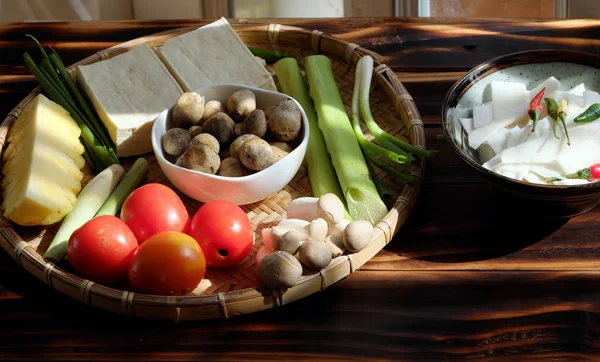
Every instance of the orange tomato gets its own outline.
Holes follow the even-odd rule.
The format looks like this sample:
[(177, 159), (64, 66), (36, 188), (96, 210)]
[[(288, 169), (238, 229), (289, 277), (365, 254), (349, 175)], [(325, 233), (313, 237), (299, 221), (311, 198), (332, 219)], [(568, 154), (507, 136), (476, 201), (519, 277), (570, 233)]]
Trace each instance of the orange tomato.
[(188, 235), (180, 232), (166, 231), (154, 235), (145, 240), (134, 253), (128, 275), (129, 282), (135, 289), (145, 293), (163, 295), (187, 295), (196, 288), (204, 276), (206, 269), (206, 263), (203, 251), (195, 239)]

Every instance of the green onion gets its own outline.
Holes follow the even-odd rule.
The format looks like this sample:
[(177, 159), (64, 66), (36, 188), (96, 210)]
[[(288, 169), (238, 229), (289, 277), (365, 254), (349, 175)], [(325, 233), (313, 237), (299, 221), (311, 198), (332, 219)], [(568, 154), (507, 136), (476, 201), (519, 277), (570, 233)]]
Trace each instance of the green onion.
[(310, 96), (313, 100), (318, 117), (319, 127), (323, 134), (334, 167), (351, 216), (355, 220), (361, 219), (377, 224), (387, 213), (387, 208), (378, 193), (377, 189), (370, 176), (368, 167), (354, 132), (335, 82), (331, 67), (331, 60), (323, 55), (311, 55), (306, 58), (305, 68), (309, 85)]
[[(400, 155), (385, 148), (379, 146), (369, 141), (364, 135), (360, 126), (359, 113), (359, 98), (363, 95), (362, 90), (369, 89), (370, 85), (369, 83), (365, 83), (364, 75), (360, 65), (360, 62), (366, 57), (362, 57), (357, 66), (355, 77), (355, 82), (352, 100), (351, 111), (351, 116), (353, 131), (362, 149), (363, 153), (368, 153), (372, 155), (379, 155), (391, 161), (403, 164), (410, 162), (406, 154)], [(368, 92), (366, 95), (368, 104)]]
[[(395, 145), (406, 151), (415, 155), (424, 157), (431, 160), (435, 155), (437, 151), (423, 149), (401, 140), (393, 136), (381, 129), (373, 119), (370, 109), (368, 92), (370, 88), (362, 86), (360, 96), (360, 103), (361, 113), (369, 131), (371, 132), (377, 141), (381, 143), (385, 147), (390, 143)], [(361, 70), (364, 78), (361, 83), (370, 85), (373, 71), (373, 60), (369, 55), (361, 57), (361, 61), (365, 58), (361, 66), (365, 68)]]
[(147, 162), (144, 158), (138, 158), (130, 169), (125, 174), (122, 179), (95, 215), (95, 217), (103, 215), (116, 215), (120, 210), (125, 200), (129, 195), (135, 189), (144, 181), (149, 171), (149, 166)]
[(42, 55), (42, 59), (39, 68), (28, 53), (22, 54), (25, 62), (51, 100), (57, 103), (68, 111), (81, 129), (81, 139), (86, 151), (84, 156), (86, 160), (94, 170), (100, 171), (111, 165), (120, 163), (115, 151), (114, 146), (103, 124), (98, 120), (77, 88), (68, 73), (62, 61), (55, 50), (51, 48), (52, 54), (48, 55), (37, 39), (29, 34), (27, 36), (33, 39), (38, 46)]
[(275, 50), (269, 50), (256, 48), (248, 46), (248, 48), (254, 56), (257, 56), (263, 59), (267, 62), (270, 63), (275, 62), (284, 58), (290, 57), (290, 55), (286, 53)]
[(90, 122), (92, 128), (96, 134), (98, 134), (103, 143), (110, 149), (114, 146), (111, 139), (108, 137), (107, 132), (103, 126), (94, 115), (82, 95), (79, 91), (69, 75), (67, 70), (59, 59), (58, 54), (54, 53), (50, 55), (50, 60), (52, 63), (58, 70), (69, 90), (74, 96), (79, 106), (83, 111)]
[(327, 193), (334, 193), (344, 202), (344, 197), (337, 178), (323, 135), (318, 126), (318, 118), (306, 84), (298, 66), (296, 59), (292, 58), (285, 58), (275, 63), (274, 66), (282, 91), (293, 98), (300, 103), (307, 116), (309, 124), (309, 137), (307, 150), (305, 158), (307, 165), (313, 196), (318, 197)]
[(68, 111), (81, 129), (81, 137), (90, 157), (95, 158), (103, 163), (103, 165), (107, 166), (113, 163), (110, 155), (102, 144), (97, 139), (79, 116), (72, 106), (68, 103), (60, 93), (43, 74), (35, 64), (29, 54), (25, 53), (23, 56), (25, 63), (36, 78), (42, 87), (49, 95), (52, 100), (60, 105)]

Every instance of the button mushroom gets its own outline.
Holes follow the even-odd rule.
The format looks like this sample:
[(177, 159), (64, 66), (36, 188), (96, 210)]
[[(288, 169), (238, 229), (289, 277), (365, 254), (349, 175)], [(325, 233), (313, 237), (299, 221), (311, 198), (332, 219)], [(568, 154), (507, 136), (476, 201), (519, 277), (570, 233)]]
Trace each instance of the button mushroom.
[(210, 134), (206, 133), (202, 133), (200, 134), (195, 136), (191, 141), (190, 145), (194, 145), (200, 143), (206, 144), (208, 146), (216, 153), (218, 154), (220, 151), (220, 145), (216, 138)]
[(235, 138), (235, 129), (234, 131), (235, 124), (233, 120), (227, 114), (222, 112), (218, 112), (207, 120), (206, 121), (203, 126), (203, 132), (208, 133), (214, 136), (220, 143), (224, 143), (229, 142)]
[(332, 259), (332, 252), (329, 246), (325, 243), (321, 241), (309, 240), (301, 244), (299, 251), (298, 250), (300, 262), (308, 268), (312, 270), (319, 270), (324, 268), (329, 265)]
[(277, 228), (279, 228), (284, 233), (290, 230), (296, 230), (302, 232), (302, 240), (308, 239), (308, 227), (310, 223), (304, 220), (288, 218), (281, 221), (277, 224)]
[(246, 89), (240, 89), (232, 94), (227, 101), (227, 109), (230, 115), (234, 118), (239, 121), (243, 121), (247, 117), (256, 109), (256, 98), (255, 94), (251, 91)]
[(332, 257), (334, 258), (339, 256), (343, 254), (345, 249), (343, 242), (343, 235), (330, 235), (326, 237), (325, 242), (330, 248), (332, 253)]
[(193, 138), (199, 134), (203, 133), (202, 128), (201, 126), (193, 126), (188, 129), (188, 132), (192, 138)]
[(202, 124), (207, 120), (214, 115), (219, 112), (225, 112), (225, 110), (223, 106), (219, 101), (215, 100), (212, 100), (205, 103), (204, 108), (204, 113), (203, 115), (200, 123)]
[(239, 151), (242, 144), (247, 140), (251, 138), (257, 138), (259, 137), (253, 134), (245, 134), (238, 137), (231, 143), (230, 148), (230, 157), (234, 157), (239, 158)]
[(181, 128), (170, 128), (165, 134), (162, 141), (162, 146), (164, 151), (168, 154), (175, 156), (179, 156), (186, 150), (190, 143), (191, 137), (189, 133), (185, 130)]
[(343, 219), (342, 221), (336, 224), (330, 226), (328, 231), (328, 235), (344, 236), (343, 235), (343, 233), (345, 229), (350, 222), (349, 220)]
[(289, 204), (287, 210), (286, 214), (288, 218), (295, 219), (300, 219), (305, 220), (310, 222), (318, 217), (318, 204), (319, 198), (313, 197), (301, 197), (292, 200)]
[(279, 229), (273, 233), (273, 246), (275, 250), (279, 250), (287, 252), (291, 254), (291, 255), (295, 255), (300, 247), (304, 243), (303, 237), (303, 233), (297, 230), (290, 230), (286, 232), (281, 235), (278, 233)]
[(267, 255), (266, 255), (258, 265), (258, 274), (262, 281), (268, 286), (272, 288), (284, 288), (291, 287), (297, 284), (303, 272), (302, 266), (296, 258), (290, 254), (283, 251), (276, 251)]
[(186, 128), (186, 129), (199, 123), (204, 113), (204, 97), (194, 92), (186, 92), (179, 96), (172, 110), (171, 121), (176, 127)]
[(270, 135), (278, 141), (290, 141), (295, 139), (298, 137), (302, 124), (301, 122), (302, 116), (300, 111), (293, 100), (288, 99), (279, 103), (274, 110), (270, 111), (267, 121), (267, 128)]
[(273, 162), (273, 156), (271, 147), (265, 140), (258, 138), (250, 138), (244, 142), (240, 148), (239, 159), (248, 169), (256, 171), (262, 170), (270, 166)]
[(242, 165), (239, 159), (232, 157), (228, 157), (223, 160), (217, 173), (217, 175), (229, 177), (240, 177), (244, 176), (248, 174), (248, 170)]
[(252, 134), (256, 135), (261, 138), (266, 134), (267, 129), (267, 125), (265, 115), (263, 111), (259, 109), (255, 109), (243, 122), (240, 127), (241, 134)]
[(311, 221), (308, 230), (308, 238), (311, 240), (324, 241), (327, 235), (328, 229), (328, 225), (326, 221), (322, 218), (318, 218)]
[(330, 224), (335, 224), (340, 223), (344, 219), (344, 215), (345, 209), (344, 205), (337, 195), (333, 193), (327, 193), (319, 197), (318, 206), (318, 215), (326, 220)]
[(203, 143), (197, 143), (189, 146), (178, 161), (178, 163), (183, 167), (194, 170), (211, 174), (215, 174), (219, 168), (220, 164), (220, 157), (215, 153), (211, 147)]
[(351, 252), (359, 252), (371, 243), (372, 239), (373, 229), (374, 231), (373, 225), (369, 222), (365, 220), (355, 220), (347, 225), (344, 231), (343, 241), (345, 248)]

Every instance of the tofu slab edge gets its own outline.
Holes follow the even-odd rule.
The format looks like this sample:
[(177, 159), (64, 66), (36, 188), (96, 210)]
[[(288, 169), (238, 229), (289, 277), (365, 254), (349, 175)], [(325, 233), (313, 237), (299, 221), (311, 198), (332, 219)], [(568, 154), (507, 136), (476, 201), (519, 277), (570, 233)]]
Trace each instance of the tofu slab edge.
[[(163, 45), (155, 50), (159, 58), (166, 66), (185, 91), (192, 91), (205, 85), (224, 82), (229, 83), (238, 83), (270, 90), (276, 90), (276, 86), (270, 73), (250, 51), (224, 17), (214, 22), (167, 40)], [(200, 66), (206, 52), (206, 58), (212, 59), (220, 59), (219, 66), (233, 68), (232, 73), (239, 69), (244, 69), (243, 73), (224, 77), (226, 71), (216, 74), (204, 73)], [(223, 47), (217, 47), (201, 40), (207, 37), (206, 32), (210, 32), (223, 43)], [(205, 52), (191, 47), (187, 49), (189, 45), (196, 45), (201, 43), (205, 44), (209, 49)], [(212, 48), (216, 53), (208, 54)], [(211, 71), (218, 72), (220, 70), (215, 68)], [(211, 70), (211, 65), (206, 68)]]
[(172, 105), (183, 91), (166, 67), (147, 45), (143, 45), (116, 56), (110, 59), (78, 67), (76, 76), (78, 84), (87, 95), (101, 120), (106, 127), (112, 140), (117, 146), (117, 156), (122, 157), (144, 154), (152, 152), (150, 136), (152, 125), (157, 116), (165, 109)]

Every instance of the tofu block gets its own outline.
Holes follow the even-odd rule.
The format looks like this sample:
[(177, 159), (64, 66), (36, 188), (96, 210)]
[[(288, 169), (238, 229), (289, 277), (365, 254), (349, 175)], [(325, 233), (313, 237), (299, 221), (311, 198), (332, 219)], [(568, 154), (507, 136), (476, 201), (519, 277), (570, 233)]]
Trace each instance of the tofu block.
[(546, 89), (543, 97), (549, 97), (553, 96), (556, 91), (559, 90), (561, 83), (556, 78), (552, 76), (533, 89), (529, 92), (528, 101), (530, 101), (536, 95), (545, 87)]
[(486, 104), (475, 106), (473, 108), (473, 129), (477, 129), (482, 127), (493, 122), (494, 118), (493, 113), (493, 108), (492, 103), (484, 103)]
[(493, 81), (490, 83), (493, 108), (494, 120), (499, 120), (506, 116), (507, 112), (506, 111), (529, 101), (528, 96), (528, 92), (526, 89), (525, 84), (512, 82)]
[(545, 179), (536, 173), (531, 170), (523, 177), (523, 180), (531, 183), (540, 184), (545, 184), (547, 183)]
[(509, 177), (518, 180), (522, 180), (529, 172), (529, 168), (527, 165), (516, 163), (501, 163), (491, 170), (495, 172), (506, 177)]
[(493, 134), (499, 130), (527, 118), (526, 110), (528, 105), (525, 103), (507, 111), (506, 116), (499, 120), (496, 120), (482, 127), (474, 129), (469, 135), (469, 146), (476, 149), (482, 144)]
[(154, 120), (165, 109), (173, 105), (177, 99), (183, 92), (176, 81), (170, 74), (165, 66), (148, 46), (144, 44), (110, 59), (78, 67), (77, 76), (77, 81), (90, 100), (116, 146), (117, 156), (122, 157), (140, 155), (152, 152), (151, 139), (151, 131)]
[(257, 60), (236, 33), (224, 17), (214, 22), (168, 40), (156, 52), (185, 91), (192, 91), (207, 85), (219, 83), (237, 83), (277, 91), (272, 77), (268, 70)]
[(569, 92), (579, 96), (583, 96), (583, 94), (586, 90), (584, 83), (581, 83), (579, 84), (568, 91)]
[(498, 154), (502, 152), (506, 147), (507, 140), (510, 133), (512, 129), (505, 128), (501, 128), (487, 139), (486, 144), (490, 146), (494, 152), (494, 154)]

